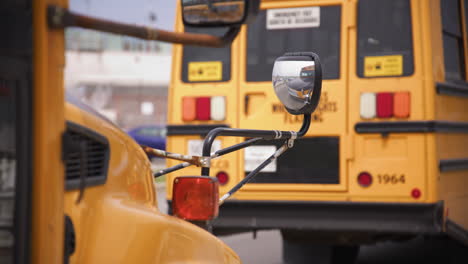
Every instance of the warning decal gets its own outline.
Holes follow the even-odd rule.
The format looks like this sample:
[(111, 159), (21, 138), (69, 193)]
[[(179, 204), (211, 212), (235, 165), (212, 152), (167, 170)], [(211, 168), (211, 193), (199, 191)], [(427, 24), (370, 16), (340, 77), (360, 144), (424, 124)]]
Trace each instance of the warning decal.
[(364, 57), (364, 77), (390, 76), (399, 76), (403, 75), (403, 55), (393, 55), (391, 56), (380, 56)]
[(282, 29), (301, 28), (305, 28), (320, 27), (320, 7), (305, 7), (303, 8), (297, 8), (275, 9), (271, 9), (267, 10), (267, 15), (266, 28), (269, 30)]
[(188, 62), (188, 79), (190, 82), (205, 81), (222, 81), (222, 61), (212, 61), (210, 62)]

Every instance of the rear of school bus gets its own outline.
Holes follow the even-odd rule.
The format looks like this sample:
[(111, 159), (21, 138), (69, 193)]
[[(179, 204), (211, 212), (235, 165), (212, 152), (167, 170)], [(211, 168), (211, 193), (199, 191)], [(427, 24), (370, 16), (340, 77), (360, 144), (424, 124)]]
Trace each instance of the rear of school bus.
[[(421, 234), (437, 234), (444, 229), (444, 205), (439, 196), (435, 138), (430, 129), (434, 117), (435, 65), (442, 55), (433, 57), (432, 48), (441, 48), (440, 33), (430, 29), (440, 19), (438, 1), (412, 0), (368, 0), (352, 1), (315, 0), (311, 1), (262, 1), (262, 11), (255, 22), (243, 27), (240, 35), (229, 48), (217, 50), (175, 46), (172, 82), (170, 90), (168, 150), (176, 152), (195, 154), (208, 130), (220, 126), (259, 129), (298, 130), (302, 121), (301, 117), (288, 115), (272, 91), (271, 72), (274, 60), (288, 51), (314, 51), (321, 57), (324, 75), (321, 103), (312, 118), (312, 125), (306, 137), (296, 141), (294, 148), (279, 158), (276, 163), (266, 168), (231, 199), (221, 206), (219, 218), (212, 223), (216, 234), (267, 229), (281, 229), (285, 238), (298, 236), (302, 239), (319, 239), (330, 244), (358, 244), (380, 240), (406, 237)], [(222, 185), (221, 192), (226, 192), (279, 146), (282, 142), (267, 142), (213, 162), (212, 176), (218, 176)], [(216, 147), (226, 147), (240, 141), (230, 138), (220, 138)], [(199, 168), (189, 168), (174, 175), (199, 175)], [(173, 175), (167, 180), (170, 188)], [(179, 22), (176, 29), (184, 30)], [(171, 194), (168, 190), (168, 199), (170, 204)]]

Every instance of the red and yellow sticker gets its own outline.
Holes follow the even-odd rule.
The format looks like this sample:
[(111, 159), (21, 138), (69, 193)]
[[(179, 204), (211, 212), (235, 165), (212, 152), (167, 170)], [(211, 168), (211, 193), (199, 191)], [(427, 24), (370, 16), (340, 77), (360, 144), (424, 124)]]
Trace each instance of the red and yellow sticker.
[(208, 61), (206, 62), (188, 62), (188, 80), (191, 82), (214, 81), (222, 81), (222, 61)]
[(392, 76), (399, 76), (403, 75), (403, 55), (393, 55), (391, 56), (370, 56), (364, 58), (364, 76), (367, 77)]

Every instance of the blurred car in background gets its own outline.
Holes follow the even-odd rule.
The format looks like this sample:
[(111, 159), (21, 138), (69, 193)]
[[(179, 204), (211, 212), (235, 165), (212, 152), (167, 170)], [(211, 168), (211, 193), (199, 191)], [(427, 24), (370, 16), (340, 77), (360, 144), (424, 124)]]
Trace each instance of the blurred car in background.
[(143, 126), (139, 126), (128, 131), (128, 133), (138, 144), (143, 145), (157, 149), (164, 150), (166, 149), (166, 133), (167, 131), (165, 126), (159, 125), (147, 125)]

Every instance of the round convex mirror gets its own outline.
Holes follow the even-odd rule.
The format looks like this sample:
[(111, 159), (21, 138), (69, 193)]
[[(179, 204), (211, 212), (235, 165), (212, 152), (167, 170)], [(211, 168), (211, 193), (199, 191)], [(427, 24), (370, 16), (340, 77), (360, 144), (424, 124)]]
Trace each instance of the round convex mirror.
[(276, 60), (273, 69), (272, 77), (273, 85), (276, 94), (289, 113), (296, 115), (313, 113), (317, 106), (320, 99), (322, 78), (321, 64), (319, 58), (315, 53), (309, 52), (300, 52), (298, 53), (287, 53)]

